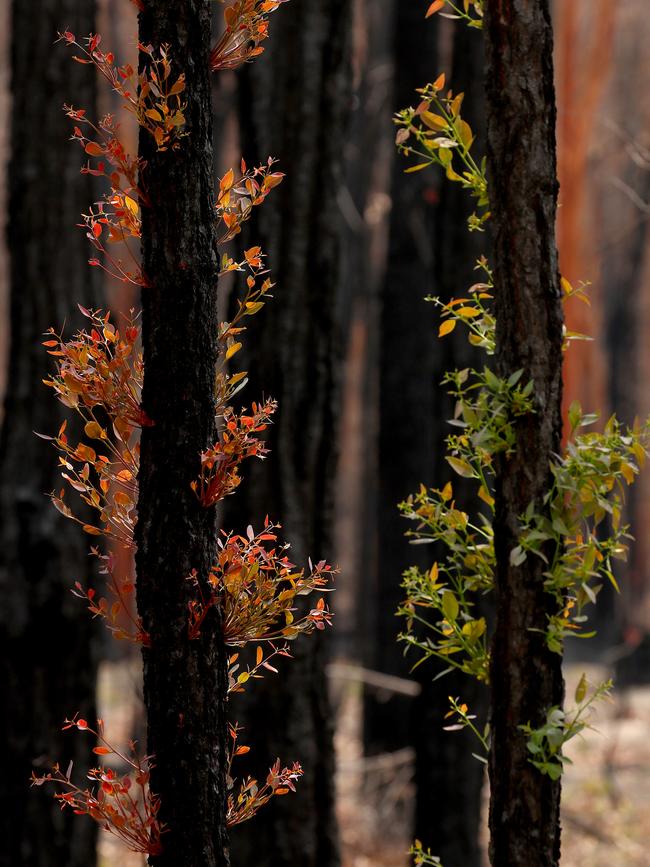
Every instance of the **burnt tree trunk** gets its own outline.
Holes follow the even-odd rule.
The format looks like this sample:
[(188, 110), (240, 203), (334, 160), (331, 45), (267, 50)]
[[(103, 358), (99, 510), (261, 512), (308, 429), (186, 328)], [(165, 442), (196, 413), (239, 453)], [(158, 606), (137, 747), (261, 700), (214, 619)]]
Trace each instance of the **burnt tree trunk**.
[(550, 780), (530, 764), (525, 735), (519, 729), (520, 724), (542, 725), (549, 707), (563, 703), (562, 657), (547, 650), (544, 634), (553, 599), (544, 590), (544, 563), (533, 556), (517, 567), (510, 563), (510, 552), (518, 543), (519, 517), (533, 501), (538, 512), (545, 510), (542, 501), (551, 484), (550, 462), (560, 449), (561, 419), (562, 310), (555, 239), (556, 198), (555, 113), (551, 24), (547, 0), (487, 0), (485, 38), (487, 61), (488, 169), (494, 229), (494, 261), (497, 332), (497, 373), (504, 378), (523, 368), (523, 382), (533, 380), (536, 411), (516, 421), (517, 444), (513, 455), (499, 458), (496, 467), (496, 511), (494, 525), (496, 560), (496, 625), (492, 648), (490, 856), (494, 867), (550, 867), (560, 862), (560, 782)]
[(34, 436), (34, 431), (54, 434), (64, 418), (63, 408), (40, 383), (52, 368), (41, 342), (44, 331), (74, 317), (77, 302), (90, 307), (100, 304), (98, 275), (87, 267), (87, 240), (75, 226), (94, 197), (90, 181), (79, 177), (79, 151), (69, 144), (70, 125), (62, 110), (63, 101), (72, 101), (94, 113), (95, 87), (92, 74), (71, 61), (68, 52), (53, 45), (58, 27), (67, 26), (83, 35), (94, 29), (94, 4), (57, 0), (36, 0), (32, 3), (13, 2), (11, 35), (12, 95), (8, 230), (10, 261), (9, 365), (0, 448), (0, 646), (2, 695), (8, 704), (0, 719), (0, 866), (9, 867), (88, 867), (95, 862), (95, 824), (61, 811), (48, 792), (29, 790), (30, 771), (43, 772), (57, 760), (64, 769), (72, 758), (81, 780), (89, 763), (89, 742), (60, 733), (64, 718), (78, 712), (89, 720), (95, 717), (95, 630), (87, 613), (69, 591), (74, 581), (88, 572), (87, 546), (78, 528), (54, 511), (45, 494), (61, 484), (55, 452)]
[[(275, 299), (252, 323), (247, 343), (250, 381), (245, 400), (258, 400), (263, 392), (276, 398), (280, 405), (269, 437), (271, 453), (266, 461), (246, 468), (245, 480), (226, 510), (225, 527), (241, 531), (249, 521), (258, 527), (266, 514), (283, 525), (282, 536), (292, 542), (291, 561), (304, 566), (307, 558), (331, 558), (333, 481), (335, 468), (341, 348), (337, 333), (336, 302), (341, 280), (341, 219), (337, 203), (348, 98), (350, 15), (350, 0), (296, 0), (274, 15), (272, 40), (265, 56), (240, 76), (242, 154), (249, 165), (265, 160), (269, 154), (279, 158), (287, 177), (265, 202), (249, 236), (263, 246), (276, 284)], [(291, 649), (295, 659), (283, 662), (279, 678), (264, 678), (247, 701), (238, 699), (232, 714), (247, 726), (246, 740), (255, 746), (251, 758), (256, 776), (278, 755), (284, 763), (299, 760), (306, 771), (295, 797), (276, 799), (248, 825), (233, 833), (234, 862), (245, 866), (263, 862), (266, 867), (332, 867), (339, 864), (338, 843), (334, 811), (332, 722), (324, 670), (326, 651), (320, 635), (298, 640)]]
[(177, 150), (158, 152), (150, 133), (140, 130), (140, 153), (147, 163), (142, 178), (152, 205), (142, 210), (143, 269), (151, 285), (142, 292), (144, 373), (142, 405), (153, 424), (142, 429), (136, 559), (138, 609), (152, 644), (144, 652), (144, 698), (148, 721), (148, 751), (156, 757), (150, 784), (161, 799), (160, 819), (170, 828), (163, 838), (164, 853), (155, 859), (156, 867), (220, 867), (229, 863), (225, 823), (226, 717), (226, 658), (218, 610), (213, 608), (197, 641), (188, 640), (188, 602), (194, 590), (187, 578), (193, 569), (204, 583), (216, 553), (215, 511), (201, 508), (189, 485), (199, 475), (199, 453), (217, 439), (213, 395), (217, 358), (217, 264), (213, 202), (212, 135), (209, 65), (210, 37), (210, 0), (145, 0), (139, 21), (139, 42), (155, 46), (167, 45), (174, 75), (186, 74), (186, 134)]

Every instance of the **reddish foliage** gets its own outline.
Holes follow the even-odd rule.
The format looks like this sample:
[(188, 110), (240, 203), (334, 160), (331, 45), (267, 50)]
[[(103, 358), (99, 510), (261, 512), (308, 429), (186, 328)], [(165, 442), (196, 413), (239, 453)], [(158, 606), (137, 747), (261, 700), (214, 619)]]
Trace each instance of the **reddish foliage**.
[(231, 742), (227, 772), (228, 797), (227, 810), (227, 823), (229, 827), (239, 824), (252, 818), (260, 808), (275, 796), (282, 796), (290, 791), (295, 792), (295, 783), (304, 773), (299, 763), (293, 763), (292, 768), (282, 767), (278, 758), (269, 771), (264, 783), (260, 785), (257, 780), (249, 776), (242, 781), (235, 793), (236, 780), (231, 776), (232, 764), (235, 757), (249, 752), (250, 748), (242, 745), (238, 746), (238, 737), (241, 730), (237, 724), (229, 727)]
[(275, 401), (267, 400), (263, 406), (253, 404), (251, 414), (247, 414), (245, 410), (238, 414), (230, 406), (224, 411), (223, 428), (219, 441), (210, 448), (201, 454), (201, 473), (198, 481), (192, 482), (191, 486), (204, 507), (211, 507), (235, 491), (240, 482), (239, 467), (243, 460), (250, 457), (264, 458), (268, 451), (261, 440), (255, 434), (263, 432), (269, 423), (271, 415), (275, 412), (277, 405)]
[(246, 537), (224, 533), (224, 538), (219, 540), (219, 560), (213, 567), (208, 580), (214, 592), (206, 599), (195, 574), (189, 577), (197, 586), (198, 599), (190, 603), (190, 638), (196, 638), (210, 608), (215, 605), (221, 606), (224, 619), (223, 630), (226, 643), (232, 645), (243, 645), (249, 642), (292, 640), (302, 633), (309, 634), (315, 629), (323, 630), (333, 617), (321, 596), (314, 608), (296, 621), (294, 616), (296, 597), (327, 589), (333, 570), (324, 560), (314, 566), (309, 562), (309, 574), (295, 568), (286, 555), (289, 545), (275, 546), (277, 525), (270, 524), (267, 519), (264, 530), (257, 534), (249, 526)]
[[(143, 364), (139, 346), (140, 328), (133, 314), (119, 330), (106, 312), (79, 308), (91, 324), (67, 341), (51, 328), (43, 344), (56, 363), (56, 371), (45, 381), (63, 404), (80, 414), (88, 442), (69, 443), (65, 422), (55, 436), (39, 435), (57, 448), (64, 481), (98, 514), (94, 525), (79, 519), (64, 501), (64, 490), (50, 494), (55, 507), (93, 536), (102, 535), (127, 549), (133, 549), (141, 427), (156, 424), (141, 409)], [(218, 542), (218, 559), (207, 576), (190, 575), (198, 597), (188, 605), (189, 638), (197, 638), (211, 607), (222, 609), (226, 644), (242, 647), (256, 641), (255, 662), (241, 671), (238, 651), (228, 660), (229, 694), (244, 692), (244, 684), (268, 671), (277, 673), (270, 660), (291, 656), (286, 642), (331, 623), (331, 616), (322, 596), (308, 613), (294, 619), (296, 597), (326, 590), (333, 570), (324, 561), (299, 572), (286, 556), (288, 545), (277, 546), (276, 528), (267, 518), (261, 534), (249, 527), (246, 537), (226, 533)], [(245, 318), (262, 310), (272, 287), (260, 247), (247, 248), (240, 262), (223, 253), (219, 274), (235, 271), (246, 275), (246, 290), (231, 321), (220, 323), (218, 335), (222, 348), (215, 379), (214, 408), (220, 432), (218, 441), (197, 458), (198, 479), (187, 482), (205, 508), (213, 507), (240, 484), (239, 466), (247, 457), (265, 457), (267, 450), (259, 435), (263, 433), (277, 407), (272, 399), (237, 413), (229, 402), (246, 383), (246, 371), (229, 372), (231, 360), (241, 348)], [(99, 256), (88, 260), (119, 280), (146, 287), (149, 283), (129, 245), (141, 238), (141, 209), (151, 204), (141, 180), (142, 161), (128, 154), (119, 139), (119, 125), (109, 113), (96, 125), (81, 110), (65, 105), (66, 114), (74, 121), (73, 136), (89, 159), (81, 173), (106, 178), (111, 190), (82, 217), (88, 240)], [(99, 740), (94, 752), (123, 762), (132, 770), (124, 776), (101, 765), (87, 775), (96, 786), (82, 790), (71, 781), (71, 765), (64, 775), (56, 764), (50, 774), (32, 778), (32, 784), (56, 783), (59, 803), (94, 819), (133, 850), (155, 856), (162, 851), (161, 836), (166, 828), (156, 819), (161, 803), (148, 787), (151, 758), (138, 759), (132, 742), (128, 754), (118, 752), (105, 738), (101, 719), (95, 730), (76, 716), (63, 727), (89, 732)], [(139, 74), (129, 65), (116, 65), (113, 53), (100, 50), (101, 36), (91, 35), (82, 44), (67, 30), (59, 38), (79, 51), (74, 60), (95, 67), (161, 149), (178, 149), (184, 135), (184, 75), (174, 77), (166, 47), (138, 46), (145, 57), (145, 71)], [(114, 637), (148, 646), (151, 640), (131, 606), (135, 588), (132, 579), (116, 577), (113, 557), (91, 548), (106, 579), (106, 597), (76, 581), (72, 593), (86, 602), (92, 615), (103, 619)], [(223, 243), (235, 237), (253, 210), (283, 178), (270, 157), (266, 164), (249, 170), (242, 159), (238, 181), (232, 168), (221, 179), (214, 209)], [(225, 10), (226, 29), (211, 58), (212, 69), (234, 68), (264, 51), (259, 44), (268, 36), (268, 15), (287, 0), (233, 0)], [(295, 790), (295, 782), (303, 773), (299, 763), (283, 768), (277, 759), (261, 786), (248, 776), (236, 790), (231, 773), (232, 761), (250, 748), (237, 745), (239, 728), (234, 726), (228, 762), (228, 826), (244, 822), (273, 797)], [(127, 252), (127, 263), (109, 248), (121, 242)], [(141, 0), (131, 0), (141, 10)]]
[(97, 729), (91, 728), (85, 720), (76, 716), (71, 720), (66, 719), (63, 730), (73, 728), (93, 735), (98, 743), (92, 750), (96, 755), (110, 757), (131, 769), (128, 774), (119, 774), (112, 768), (101, 765), (88, 771), (88, 779), (96, 785), (83, 789), (71, 781), (72, 762), (64, 774), (56, 764), (50, 773), (40, 776), (32, 774), (32, 786), (39, 786), (52, 781), (60, 790), (54, 796), (60, 803), (62, 809), (69, 807), (78, 815), (87, 815), (109, 832), (118, 837), (133, 851), (157, 856), (162, 851), (161, 838), (166, 829), (157, 819), (161, 801), (149, 789), (150, 772), (153, 765), (149, 757), (141, 758), (136, 755), (134, 742), (130, 743), (128, 752), (120, 752), (104, 738), (104, 725), (102, 719), (97, 719)]
[(269, 21), (267, 16), (288, 0), (231, 0), (224, 12), (225, 29), (221, 38), (211, 52), (210, 65), (212, 70), (236, 69), (244, 63), (260, 55), (265, 49), (259, 44), (268, 38)]

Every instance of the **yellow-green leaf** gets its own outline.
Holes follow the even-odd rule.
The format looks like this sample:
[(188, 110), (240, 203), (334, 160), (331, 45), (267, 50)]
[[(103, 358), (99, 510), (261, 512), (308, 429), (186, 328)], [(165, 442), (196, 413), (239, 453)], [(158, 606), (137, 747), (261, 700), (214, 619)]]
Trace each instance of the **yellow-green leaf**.
[(446, 460), (455, 471), (460, 475), (468, 478), (473, 477), (474, 473), (473, 469), (467, 461), (453, 457), (447, 457)]
[(449, 622), (454, 622), (457, 618), (459, 611), (459, 604), (453, 592), (448, 590), (443, 594), (442, 601), (442, 610), (445, 617)]
[(489, 493), (487, 489), (482, 485), (479, 489), (478, 494), (479, 498), (491, 507), (493, 507), (495, 502), (493, 497)]
[(456, 129), (461, 142), (466, 150), (469, 150), (474, 140), (474, 136), (471, 128), (467, 122), (460, 117), (456, 122)]
[(442, 131), (448, 129), (448, 123), (445, 118), (429, 111), (423, 111), (421, 117), (426, 126), (435, 131)]

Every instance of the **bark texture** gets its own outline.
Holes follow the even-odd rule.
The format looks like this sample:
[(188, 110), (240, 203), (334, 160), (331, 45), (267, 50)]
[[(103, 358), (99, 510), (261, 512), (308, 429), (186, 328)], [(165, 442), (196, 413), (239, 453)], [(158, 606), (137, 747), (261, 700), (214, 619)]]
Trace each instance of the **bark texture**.
[(9, 867), (90, 867), (95, 861), (95, 824), (62, 811), (46, 790), (29, 790), (30, 771), (44, 772), (57, 760), (64, 769), (72, 758), (77, 779), (84, 779), (91, 747), (87, 739), (61, 734), (62, 719), (77, 712), (91, 721), (95, 715), (95, 659), (92, 621), (69, 591), (75, 579), (83, 579), (88, 570), (87, 545), (78, 527), (55, 512), (45, 494), (61, 484), (55, 451), (34, 436), (33, 431), (55, 434), (67, 413), (40, 381), (51, 372), (51, 362), (41, 345), (43, 332), (50, 326), (77, 326), (76, 303), (92, 307), (101, 304), (97, 274), (87, 266), (87, 240), (75, 225), (94, 197), (90, 180), (79, 177), (80, 153), (69, 142), (70, 126), (61, 108), (64, 101), (73, 101), (94, 116), (95, 94), (94, 76), (86, 68), (72, 62), (68, 51), (53, 44), (58, 28), (66, 26), (82, 35), (94, 29), (94, 4), (63, 0), (36, 0), (32, 3), (13, 2), (11, 36), (12, 93), (8, 231), (10, 259), (10, 352), (0, 449), (0, 684), (6, 707), (0, 718), (0, 866)]
[[(266, 201), (250, 232), (251, 242), (263, 245), (276, 286), (275, 299), (253, 322), (247, 340), (250, 381), (244, 401), (258, 400), (263, 392), (276, 398), (280, 406), (268, 440), (272, 452), (265, 462), (246, 467), (244, 482), (226, 509), (225, 527), (241, 531), (249, 521), (259, 527), (266, 514), (282, 523), (284, 537), (292, 543), (291, 560), (299, 565), (331, 555), (332, 488), (338, 408), (338, 372), (341, 358), (336, 319), (336, 300), (341, 281), (340, 215), (337, 204), (348, 99), (350, 0), (296, 0), (275, 14), (268, 50), (258, 63), (244, 70), (240, 80), (242, 154), (250, 166), (274, 155), (288, 176)], [(272, 802), (248, 825), (233, 832), (234, 862), (243, 865), (264, 863), (265, 867), (333, 867), (340, 862), (334, 810), (332, 723), (324, 671), (326, 650), (319, 635), (295, 642), (292, 661), (283, 661), (279, 677), (258, 682), (248, 701), (238, 699), (232, 715), (247, 725), (246, 741), (254, 746), (251, 769), (258, 775), (279, 755), (284, 763), (299, 760), (306, 771), (296, 795)]]
[(562, 311), (555, 239), (555, 222), (557, 193), (555, 145), (555, 102), (552, 59), (552, 31), (547, 0), (487, 0), (485, 36), (487, 63), (488, 169), (495, 238), (494, 257), (497, 334), (497, 373), (504, 378), (523, 368), (523, 381), (533, 380), (536, 411), (517, 422), (517, 445), (514, 454), (497, 462), (495, 540), (496, 557), (496, 625), (492, 649), (492, 743), (490, 759), (491, 800), (490, 811), (490, 857), (494, 867), (550, 867), (560, 862), (560, 784), (542, 775), (529, 763), (525, 737), (517, 726), (543, 724), (549, 707), (563, 703), (561, 657), (548, 651), (542, 633), (551, 609), (551, 597), (544, 592), (543, 561), (533, 556), (517, 567), (510, 564), (510, 552), (518, 543), (518, 519), (532, 500), (539, 511), (551, 481), (549, 463), (560, 447), (561, 415)]
[(199, 474), (199, 453), (216, 439), (213, 393), (217, 358), (217, 265), (213, 206), (212, 137), (208, 56), (210, 47), (210, 0), (146, 0), (140, 18), (140, 42), (156, 47), (167, 43), (174, 73), (186, 75), (186, 134), (177, 151), (157, 152), (152, 137), (142, 129), (139, 151), (147, 163), (143, 178), (152, 206), (143, 208), (143, 267), (151, 286), (142, 292), (144, 364), (143, 409), (154, 423), (142, 431), (136, 558), (138, 608), (152, 645), (144, 651), (144, 697), (148, 720), (148, 751), (156, 756), (151, 788), (161, 797), (160, 819), (168, 824), (163, 854), (153, 860), (158, 867), (220, 867), (229, 863), (225, 822), (226, 677), (224, 648), (218, 612), (213, 608), (199, 639), (189, 642), (187, 604), (194, 591), (187, 577), (195, 569), (201, 582), (205, 582), (216, 551), (215, 511), (202, 509), (189, 487)]

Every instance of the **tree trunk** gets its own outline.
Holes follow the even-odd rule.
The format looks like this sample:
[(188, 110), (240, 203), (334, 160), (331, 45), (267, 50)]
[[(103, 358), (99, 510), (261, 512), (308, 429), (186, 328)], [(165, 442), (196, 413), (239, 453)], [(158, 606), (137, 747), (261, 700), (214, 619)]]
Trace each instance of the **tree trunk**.
[(87, 240), (75, 226), (93, 198), (93, 187), (87, 178), (79, 178), (79, 151), (69, 143), (70, 125), (60, 106), (70, 100), (94, 113), (96, 84), (86, 69), (72, 62), (67, 52), (53, 45), (58, 28), (65, 26), (86, 35), (94, 29), (94, 4), (63, 0), (14, 2), (11, 34), (12, 94), (8, 237), (10, 259), (10, 353), (2, 432), (0, 438), (0, 648), (2, 693), (9, 705), (0, 720), (0, 764), (3, 776), (0, 792), (0, 866), (9, 867), (90, 867), (95, 861), (96, 826), (65, 812), (43, 791), (29, 791), (29, 771), (43, 772), (57, 760), (64, 769), (72, 758), (78, 777), (88, 768), (89, 742), (60, 733), (64, 718), (77, 712), (86, 719), (94, 719), (96, 663), (92, 619), (68, 590), (88, 569), (86, 544), (78, 528), (54, 511), (45, 494), (61, 484), (55, 453), (34, 436), (33, 432), (55, 433), (64, 418), (63, 408), (40, 384), (52, 367), (40, 341), (48, 326), (61, 327), (66, 320), (74, 327), (77, 302), (90, 307), (100, 304), (99, 280), (87, 263)]
[(561, 656), (547, 650), (544, 634), (553, 598), (544, 591), (543, 561), (533, 556), (517, 567), (510, 564), (510, 552), (518, 543), (518, 518), (532, 502), (542, 512), (542, 501), (551, 484), (550, 462), (560, 449), (561, 419), (562, 309), (554, 231), (557, 193), (555, 146), (555, 104), (552, 55), (552, 30), (547, 0), (487, 0), (485, 36), (487, 62), (488, 162), (491, 206), (495, 233), (494, 260), (497, 331), (497, 373), (504, 378), (523, 368), (522, 382), (533, 380), (536, 411), (516, 422), (517, 444), (513, 455), (499, 458), (496, 468), (496, 512), (494, 524), (496, 560), (496, 621), (491, 663), (492, 707), (490, 854), (494, 867), (549, 867), (560, 862), (560, 782), (543, 775), (529, 763), (525, 736), (519, 729), (520, 724), (542, 725), (549, 707), (563, 703)]
[(155, 859), (156, 867), (219, 867), (229, 864), (225, 818), (226, 792), (226, 656), (218, 611), (213, 607), (197, 641), (188, 639), (188, 602), (195, 591), (187, 578), (194, 569), (203, 587), (216, 556), (215, 510), (202, 508), (189, 486), (199, 473), (199, 454), (217, 439), (213, 396), (217, 359), (217, 271), (209, 68), (210, 34), (210, 0), (145, 0), (140, 19), (139, 42), (168, 48), (174, 75), (186, 74), (186, 133), (178, 150), (156, 151), (153, 138), (143, 129), (140, 134), (140, 155), (148, 162), (142, 176), (152, 207), (143, 207), (142, 243), (143, 269), (151, 285), (141, 293), (144, 362), (143, 409), (153, 423), (142, 430), (136, 557), (138, 608), (152, 645), (144, 651), (144, 697), (148, 720), (148, 751), (156, 757), (151, 786), (161, 799), (160, 819), (168, 824), (163, 854)]
[[(337, 331), (336, 302), (341, 280), (341, 220), (337, 204), (348, 99), (350, 0), (297, 0), (275, 14), (273, 39), (263, 59), (243, 72), (240, 82), (242, 152), (249, 165), (276, 155), (288, 177), (266, 201), (249, 235), (265, 250), (276, 286), (274, 302), (254, 321), (248, 337), (250, 382), (244, 399), (257, 401), (263, 392), (279, 400), (279, 410), (269, 438), (271, 453), (266, 461), (246, 468), (247, 477), (226, 510), (226, 527), (258, 526), (266, 514), (282, 523), (284, 537), (292, 543), (291, 560), (300, 564), (332, 555), (332, 508), (341, 352)], [(284, 763), (298, 759), (306, 770), (295, 797), (278, 799), (256, 816), (253, 826), (238, 829), (232, 837), (235, 862), (244, 866), (263, 862), (266, 867), (335, 867), (339, 860), (334, 804), (334, 766), (331, 715), (324, 672), (326, 650), (320, 636), (299, 640), (291, 649), (295, 658), (282, 665), (279, 678), (263, 680), (242, 707), (239, 698), (232, 714), (246, 725), (255, 770), (280, 755)]]
[[(484, 777), (483, 766), (472, 754), (477, 745), (473, 734), (467, 731), (450, 733), (443, 730), (444, 716), (449, 707), (449, 696), (460, 696), (477, 716), (482, 728), (488, 713), (488, 694), (485, 686), (455, 670), (437, 681), (430, 662), (416, 670), (423, 690), (413, 706), (412, 726), (416, 756), (415, 774), (416, 790), (415, 836), (440, 857), (443, 864), (481, 867), (482, 857), (479, 836), (482, 788)], [(452, 432), (447, 420), (453, 418), (454, 402), (445, 392), (441, 382), (446, 371), (476, 366), (485, 361), (460, 329), (440, 340), (436, 339), (437, 317), (427, 321), (428, 354), (432, 356), (432, 369), (418, 375), (417, 380), (427, 386), (434, 399), (427, 442), (421, 443), (419, 457), (422, 468), (432, 467), (435, 487), (441, 488), (447, 481), (452, 481), (455, 497), (465, 511), (475, 512), (481, 508), (473, 483), (452, 473), (445, 458), (445, 439)], [(433, 215), (433, 293), (446, 302), (465, 293), (476, 280), (475, 263), (486, 247), (485, 234), (467, 231), (467, 219), (473, 210), (472, 203), (459, 185), (443, 181), (440, 186), (440, 197)], [(485, 132), (485, 103), (479, 83), (483, 77), (484, 56), (480, 35), (460, 22), (454, 22), (451, 67), (447, 80), (455, 93), (464, 92), (463, 113), (477, 136), (474, 148), (476, 153), (484, 152)], [(434, 546), (412, 546), (410, 564), (414, 553), (427, 555), (425, 568), (444, 554)], [(479, 598), (477, 611), (488, 617), (487, 604)], [(410, 425), (412, 436), (420, 437), (420, 425)], [(428, 173), (421, 172), (409, 177), (425, 180)], [(443, 71), (443, 67), (435, 67), (435, 73)], [(427, 357), (417, 351), (418, 358)]]

